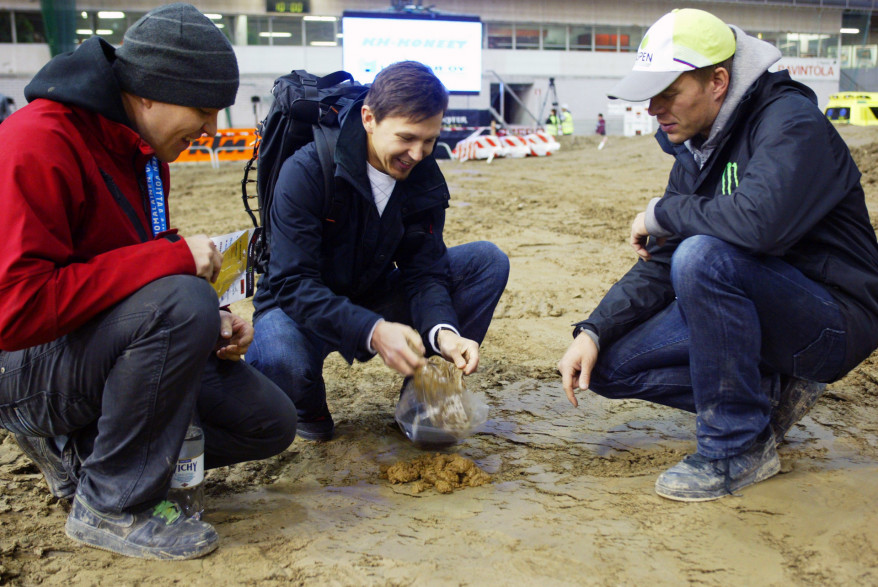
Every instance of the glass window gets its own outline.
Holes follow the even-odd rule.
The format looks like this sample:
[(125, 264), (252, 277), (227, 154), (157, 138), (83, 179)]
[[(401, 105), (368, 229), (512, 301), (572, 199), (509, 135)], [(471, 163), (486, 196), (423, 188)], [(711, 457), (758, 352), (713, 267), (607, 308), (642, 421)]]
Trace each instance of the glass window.
[(838, 58), (839, 35), (828, 35), (821, 41), (821, 48), (820, 57), (833, 58)]
[(524, 50), (534, 50), (540, 48), (540, 26), (537, 24), (526, 24), (523, 23), (515, 25), (515, 49)]
[(593, 26), (570, 26), (570, 50), (587, 51), (593, 51), (592, 40)]
[(336, 30), (336, 23), (334, 19), (330, 20), (310, 20), (305, 18), (305, 39), (309, 45), (337, 45)]
[(12, 13), (7, 10), (0, 10), (0, 43), (12, 43)]
[(567, 27), (563, 25), (544, 25), (542, 30), (543, 34), (543, 49), (548, 50), (566, 50), (567, 46), (566, 39)]
[(486, 27), (487, 33), (487, 49), (512, 49), (512, 25), (505, 23), (488, 23)]
[(269, 17), (265, 16), (250, 16), (247, 20), (247, 45), (270, 45), (272, 39), (269, 24)]
[(302, 19), (299, 17), (286, 17), (276, 16), (271, 18), (271, 44), (277, 46), (279, 45), (288, 46), (292, 45), (299, 46), (303, 45), (303, 34)]
[(633, 27), (620, 27), (619, 34), (619, 50), (622, 52), (637, 52), (645, 30), (641, 27), (631, 26)]
[(16, 37), (17, 43), (46, 43), (43, 21), (41, 13), (37, 12), (24, 12), (16, 11), (14, 14)]
[(234, 28), (235, 20), (233, 16), (225, 15), (217, 13), (206, 12), (205, 14), (224, 34), (231, 42), (234, 42)]
[(108, 42), (117, 46), (122, 43), (124, 34), (127, 29), (128, 25), (125, 13), (120, 11), (111, 11), (98, 11), (95, 16), (95, 34), (102, 37)]
[(783, 34), (778, 38), (778, 48), (780, 49), (783, 56), (792, 57), (798, 57), (800, 48), (799, 43), (799, 35), (794, 33), (789, 33)]
[(618, 27), (595, 27), (595, 51), (609, 51), (613, 52), (617, 51), (618, 41)]

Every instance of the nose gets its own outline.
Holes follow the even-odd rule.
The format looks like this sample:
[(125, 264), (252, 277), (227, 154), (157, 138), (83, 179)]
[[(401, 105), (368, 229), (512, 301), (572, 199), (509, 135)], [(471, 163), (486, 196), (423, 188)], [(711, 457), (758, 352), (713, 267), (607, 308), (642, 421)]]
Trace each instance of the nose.
[(202, 128), (202, 132), (208, 136), (212, 136), (217, 133), (218, 125), (217, 118), (218, 120), (218, 113), (212, 113), (208, 118)]
[(425, 147), (419, 143), (412, 146), (409, 150), (408, 155), (414, 162), (418, 162), (422, 160), (425, 155)]
[(647, 113), (652, 116), (656, 116), (658, 112), (662, 110), (662, 105), (659, 97), (654, 97), (650, 99)]

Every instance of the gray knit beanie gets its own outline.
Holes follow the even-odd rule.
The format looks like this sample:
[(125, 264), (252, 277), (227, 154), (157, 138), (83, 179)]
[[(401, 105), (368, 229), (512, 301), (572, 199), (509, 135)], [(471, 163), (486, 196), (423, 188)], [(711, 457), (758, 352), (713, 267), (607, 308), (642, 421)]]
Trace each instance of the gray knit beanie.
[(137, 96), (165, 103), (201, 108), (225, 108), (234, 104), (239, 82), (239, 75), (236, 57), (230, 42), (214, 23), (190, 4), (174, 3), (154, 9), (142, 17), (125, 32), (122, 45), (117, 49), (113, 68), (122, 89)]

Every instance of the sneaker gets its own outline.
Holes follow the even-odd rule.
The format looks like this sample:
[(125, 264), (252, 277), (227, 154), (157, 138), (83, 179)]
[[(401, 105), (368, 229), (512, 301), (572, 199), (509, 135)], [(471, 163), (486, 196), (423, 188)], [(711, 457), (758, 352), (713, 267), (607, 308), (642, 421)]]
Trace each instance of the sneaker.
[(299, 420), (296, 429), (296, 433), (301, 439), (312, 441), (326, 441), (331, 440), (334, 434), (334, 423), (331, 414), (327, 414), (308, 421)]
[(793, 425), (806, 415), (826, 389), (826, 384), (806, 380), (794, 377), (782, 377), (780, 399), (772, 411), (770, 425), (778, 445), (782, 442), (787, 432), (791, 429)]
[(219, 536), (210, 524), (184, 516), (176, 503), (165, 500), (148, 510), (136, 514), (130, 513), (112, 514), (99, 512), (89, 505), (80, 495), (76, 495), (65, 526), (67, 536), (86, 545), (131, 557), (160, 560), (183, 560), (201, 557), (217, 549)]
[(62, 464), (61, 455), (55, 444), (54, 439), (42, 437), (13, 434), (14, 438), (20, 448), (37, 466), (43, 475), (48, 485), (50, 491), (57, 499), (72, 499), (76, 490), (76, 484)]
[(659, 476), (655, 485), (656, 494), (672, 500), (691, 502), (712, 500), (735, 494), (736, 490), (769, 478), (780, 472), (780, 462), (776, 449), (776, 441), (770, 433), (768, 438), (757, 443), (742, 454), (724, 459), (711, 460), (697, 453), (685, 457), (682, 461)]

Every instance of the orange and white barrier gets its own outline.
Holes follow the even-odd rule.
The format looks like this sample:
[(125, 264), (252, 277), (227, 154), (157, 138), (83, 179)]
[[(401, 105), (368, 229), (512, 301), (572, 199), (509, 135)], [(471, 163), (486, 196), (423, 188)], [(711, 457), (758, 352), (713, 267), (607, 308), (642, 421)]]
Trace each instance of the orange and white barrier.
[(499, 137), (504, 148), (504, 156), (514, 158), (520, 158), (525, 157), (531, 154), (531, 148), (525, 138), (513, 135), (507, 135), (505, 136)]
[(522, 158), (528, 156), (547, 156), (560, 149), (560, 144), (552, 137), (544, 132), (539, 131), (528, 134), (526, 136), (510, 135), (497, 136), (483, 133), (489, 132), (487, 126), (476, 130), (472, 135), (458, 142), (451, 152), (453, 157), (459, 161), (476, 160), (485, 160), (489, 163), (496, 157)]
[(253, 146), (257, 138), (254, 129), (248, 128), (232, 128), (218, 130), (216, 136), (204, 136), (192, 142), (189, 147), (174, 162), (210, 162), (214, 168), (218, 167), (220, 161), (249, 160), (252, 155)]
[(536, 156), (547, 156), (560, 149), (560, 143), (553, 137), (544, 132), (539, 131), (525, 136), (525, 139), (530, 147), (531, 155)]
[(489, 163), (495, 157), (505, 155), (503, 146), (498, 137), (490, 135), (484, 136), (471, 136), (459, 142), (452, 152), (458, 161), (464, 161), (472, 159), (480, 160), (485, 158)]

